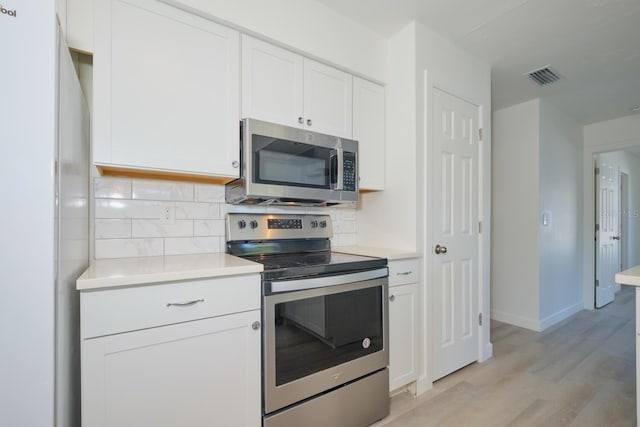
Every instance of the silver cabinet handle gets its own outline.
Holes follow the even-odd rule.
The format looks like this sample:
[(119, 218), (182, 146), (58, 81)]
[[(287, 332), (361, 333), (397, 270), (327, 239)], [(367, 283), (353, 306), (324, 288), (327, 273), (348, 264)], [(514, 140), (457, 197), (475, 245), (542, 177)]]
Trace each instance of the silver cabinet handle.
[(253, 322), (251, 326), (253, 330), (259, 330), (261, 326), (261, 325), (259, 321), (254, 321), (256, 322)]
[(389, 298), (389, 299), (392, 303), (395, 299), (395, 296), (394, 295), (390, 295)]
[(204, 299), (200, 298), (202, 299), (198, 299), (184, 302), (175, 302), (167, 303), (166, 306), (169, 307), (173, 306), (180, 307), (185, 307), (194, 305), (201, 302), (204, 302)]
[(619, 236), (612, 236), (611, 238), (614, 240), (621, 240), (621, 237)]
[(234, 160), (232, 163), (232, 167), (234, 168), (238, 168), (239, 166), (239, 162)]
[(303, 124), (304, 122), (304, 121), (303, 117), (299, 116), (301, 117), (298, 117), (298, 122), (299, 124)]
[(307, 119), (307, 125), (310, 126), (312, 125), (312, 121), (311, 119)]
[(398, 272), (395, 274), (400, 275), (409, 275), (413, 272), (410, 270), (408, 271), (402, 272)]

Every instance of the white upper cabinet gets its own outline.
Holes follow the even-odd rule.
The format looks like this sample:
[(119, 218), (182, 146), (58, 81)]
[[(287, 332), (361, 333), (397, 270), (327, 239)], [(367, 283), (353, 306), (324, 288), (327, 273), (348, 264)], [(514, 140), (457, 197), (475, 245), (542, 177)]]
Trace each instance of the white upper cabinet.
[(303, 57), (297, 54), (248, 36), (242, 35), (242, 116), (268, 121), (348, 138), (352, 138), (352, 75)]
[(67, 42), (70, 48), (80, 51), (89, 53), (93, 52), (93, 16), (94, 0), (59, 0), (66, 3), (66, 19), (64, 25)]
[(169, 172), (230, 177), (238, 176), (237, 162), (239, 158), (239, 102), (240, 50), (239, 32), (154, 0), (99, 0), (95, 3), (94, 78), (94, 164), (101, 165)]
[(352, 83), (353, 79), (351, 75), (323, 64), (304, 58), (304, 101), (305, 125), (310, 130), (348, 138), (352, 138)]
[(303, 123), (303, 60), (301, 56), (248, 36), (242, 34), (242, 116), (298, 127)]
[(385, 185), (385, 96), (384, 87), (357, 77), (353, 77), (353, 139), (359, 141), (359, 160), (360, 188), (368, 190), (383, 190)]

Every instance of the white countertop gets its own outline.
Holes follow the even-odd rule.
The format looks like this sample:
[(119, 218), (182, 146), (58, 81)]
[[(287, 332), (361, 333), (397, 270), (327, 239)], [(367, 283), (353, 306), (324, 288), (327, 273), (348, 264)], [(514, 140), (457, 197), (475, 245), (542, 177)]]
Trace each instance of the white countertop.
[(412, 251), (407, 251), (394, 249), (360, 246), (347, 246), (345, 247), (336, 247), (331, 249), (335, 252), (339, 252), (366, 256), (386, 258), (389, 260), (395, 260), (413, 258), (417, 258), (421, 256), (419, 253)]
[(618, 273), (616, 273), (615, 278), (615, 282), (621, 284), (627, 285), (640, 286), (640, 265), (636, 266)]
[(208, 254), (163, 256), (98, 260), (85, 271), (76, 281), (76, 289), (85, 290), (161, 282), (256, 273), (263, 271), (263, 265), (224, 253)]

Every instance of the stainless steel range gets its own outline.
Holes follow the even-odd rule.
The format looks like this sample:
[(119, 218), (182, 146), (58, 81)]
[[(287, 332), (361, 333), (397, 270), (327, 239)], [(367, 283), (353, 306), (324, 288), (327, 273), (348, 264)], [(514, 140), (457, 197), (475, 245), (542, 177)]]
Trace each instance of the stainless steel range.
[(332, 234), (331, 218), (327, 215), (287, 215), (234, 213), (227, 216), (227, 252), (264, 264), (262, 276), (263, 360), (263, 426), (367, 426), (389, 414), (388, 343), (388, 272), (386, 259), (360, 256), (332, 252), (329, 238)]

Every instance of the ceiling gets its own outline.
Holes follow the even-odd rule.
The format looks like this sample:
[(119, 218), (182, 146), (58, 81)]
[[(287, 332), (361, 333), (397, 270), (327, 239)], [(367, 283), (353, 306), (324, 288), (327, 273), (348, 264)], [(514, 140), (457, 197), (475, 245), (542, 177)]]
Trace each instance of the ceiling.
[[(492, 103), (495, 110), (538, 97), (545, 98), (584, 124), (592, 123), (632, 114), (631, 107), (640, 106), (640, 1), (636, 0), (335, 0), (316, 0), (385, 37), (389, 37), (414, 19), (423, 23), (492, 66)], [(522, 74), (550, 64), (565, 78), (549, 86), (539, 87)]]

